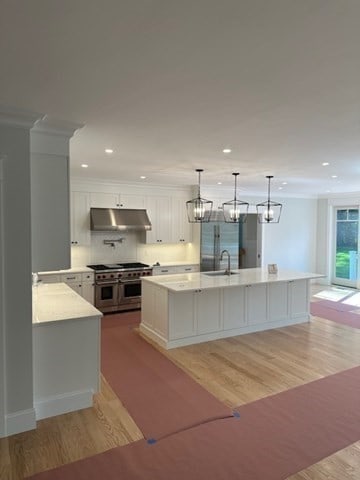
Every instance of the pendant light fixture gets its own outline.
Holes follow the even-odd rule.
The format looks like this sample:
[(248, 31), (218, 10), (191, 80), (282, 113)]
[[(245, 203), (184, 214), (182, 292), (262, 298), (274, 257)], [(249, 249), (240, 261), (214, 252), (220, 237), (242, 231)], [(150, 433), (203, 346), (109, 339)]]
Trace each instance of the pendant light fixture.
[(198, 196), (195, 198), (186, 202), (187, 211), (188, 217), (188, 221), (191, 223), (202, 223), (209, 222), (213, 204), (213, 202), (200, 197), (200, 176), (204, 169), (196, 169), (196, 172), (198, 172)]
[(268, 197), (267, 201), (260, 203), (256, 205), (259, 223), (279, 223), (282, 208), (282, 204), (276, 202), (270, 201), (270, 182), (273, 176), (265, 176), (268, 180)]
[(223, 203), (223, 210), (225, 222), (230, 223), (245, 223), (247, 216), (249, 207), (249, 203), (242, 201), (237, 199), (237, 177), (240, 173), (231, 173), (234, 177), (235, 181), (234, 195), (234, 199), (227, 202)]

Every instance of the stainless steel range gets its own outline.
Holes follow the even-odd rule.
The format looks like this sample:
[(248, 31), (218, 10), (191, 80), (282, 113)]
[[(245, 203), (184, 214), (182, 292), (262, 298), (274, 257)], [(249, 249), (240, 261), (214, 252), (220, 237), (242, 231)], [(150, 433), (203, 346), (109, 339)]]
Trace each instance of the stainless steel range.
[(152, 268), (148, 265), (137, 262), (132, 263), (105, 264), (93, 265), (87, 265), (95, 271), (95, 307), (104, 313), (109, 312), (138, 309), (141, 307), (141, 277), (152, 275)]

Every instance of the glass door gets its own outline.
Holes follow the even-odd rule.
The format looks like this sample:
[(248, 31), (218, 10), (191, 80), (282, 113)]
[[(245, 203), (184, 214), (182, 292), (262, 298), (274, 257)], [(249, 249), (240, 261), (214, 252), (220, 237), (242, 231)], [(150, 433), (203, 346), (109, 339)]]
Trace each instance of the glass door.
[(339, 285), (352, 287), (356, 288), (357, 284), (358, 272), (359, 220), (359, 207), (336, 207), (334, 210), (335, 215), (334, 250), (333, 278), (332, 283)]

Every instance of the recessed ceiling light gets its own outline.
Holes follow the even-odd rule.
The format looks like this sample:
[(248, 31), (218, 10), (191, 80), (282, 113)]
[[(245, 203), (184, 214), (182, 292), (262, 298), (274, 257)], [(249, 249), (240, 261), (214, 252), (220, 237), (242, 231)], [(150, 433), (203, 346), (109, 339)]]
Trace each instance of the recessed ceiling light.
[(328, 166), (329, 164), (329, 162), (324, 162), (323, 161), (322, 166)]
[(330, 193), (331, 191), (330, 190), (326, 190), (326, 193)]
[(223, 183), (221, 182), (217, 182), (218, 185), (221, 185)]
[(114, 152), (113, 149), (107, 148), (105, 149), (105, 153), (110, 154), (112, 154)]
[(231, 153), (232, 150), (229, 148), (225, 148), (224, 150), (223, 148), (223, 153)]
[(337, 178), (339, 176), (335, 175), (330, 176), (333, 178)]
[(284, 188), (282, 187), (278, 187), (279, 190), (282, 190)]
[(84, 168), (88, 168), (88, 165), (86, 164), (81, 164), (81, 167)]
[(140, 176), (140, 179), (146, 179), (146, 176)]
[(282, 182), (282, 185), (287, 185), (287, 182)]

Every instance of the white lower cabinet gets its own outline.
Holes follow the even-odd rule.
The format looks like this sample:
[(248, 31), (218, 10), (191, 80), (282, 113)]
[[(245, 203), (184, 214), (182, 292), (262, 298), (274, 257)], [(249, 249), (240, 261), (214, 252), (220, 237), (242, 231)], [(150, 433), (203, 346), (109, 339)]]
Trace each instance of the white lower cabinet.
[(288, 281), (289, 289), (289, 313), (291, 318), (297, 318), (302, 317), (308, 313), (309, 297), (309, 285), (308, 281), (304, 280), (298, 280), (294, 281)]
[(221, 289), (212, 289), (210, 290), (199, 290), (194, 293), (195, 307), (195, 321), (197, 334), (211, 333), (221, 330), (221, 303), (220, 299), (221, 295)]
[(161, 344), (164, 348), (170, 348), (247, 333), (309, 321), (309, 284), (307, 279), (281, 282), (273, 282), (213, 288), (207, 288), (183, 291), (174, 291), (163, 285), (153, 283), (144, 279), (142, 286), (142, 318), (140, 328), (142, 332)]
[(194, 300), (195, 292), (181, 292), (177, 293), (169, 292), (169, 339), (173, 340), (176, 339), (189, 337), (196, 334), (195, 323)]
[(245, 287), (230, 287), (223, 290), (223, 326), (224, 330), (239, 328), (246, 326), (247, 322), (245, 307)]
[(282, 283), (277, 283), (269, 284), (268, 289), (269, 320), (270, 321), (281, 320), (286, 320), (289, 316), (289, 295), (288, 291), (289, 287), (289, 282), (284, 282)]
[(267, 284), (252, 284), (245, 287), (246, 302), (247, 324), (252, 325), (261, 324), (266, 322), (268, 318), (267, 311)]

